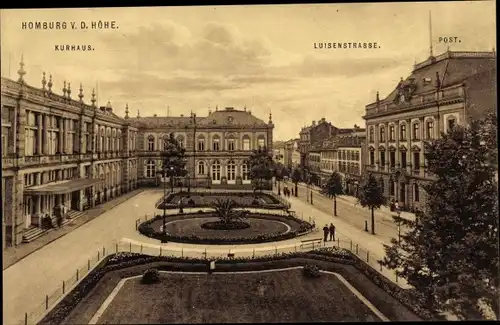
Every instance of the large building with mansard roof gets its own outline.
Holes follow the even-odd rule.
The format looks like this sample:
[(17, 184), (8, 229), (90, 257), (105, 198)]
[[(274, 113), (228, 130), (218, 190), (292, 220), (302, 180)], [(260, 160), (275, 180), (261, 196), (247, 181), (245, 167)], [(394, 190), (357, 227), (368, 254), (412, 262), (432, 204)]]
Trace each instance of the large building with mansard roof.
[(197, 116), (193, 113), (189, 116), (171, 117), (162, 117), (158, 116), (133, 118), (126, 116), (126, 121), (139, 130), (138, 141), (138, 150), (140, 159), (139, 172), (140, 182), (144, 184), (159, 184), (158, 173), (162, 166), (160, 155), (166, 140), (172, 132), (179, 142), (186, 150), (188, 177), (182, 180), (183, 186), (226, 186), (246, 184), (250, 185), (248, 159), (254, 149), (261, 147), (272, 149), (273, 133), (274, 126), (270, 114), (268, 122), (264, 122), (245, 108), (239, 110), (231, 107), (226, 108), (208, 112), (207, 116)]
[(479, 119), (491, 110), (496, 111), (496, 52), (447, 52), (437, 56), (432, 55), (425, 61), (415, 65), (413, 70), (407, 78), (401, 80), (387, 97), (380, 99), (378, 93), (375, 101), (366, 106), (366, 113), (364, 117), (366, 124), (367, 154), (365, 158), (366, 170), (373, 173), (380, 180), (386, 195), (392, 200), (399, 202), (401, 206), (408, 210), (423, 208), (426, 198), (422, 185), (433, 177), (427, 169), (424, 154), (424, 140), (435, 139), (455, 125), (465, 125), (472, 119)]
[(274, 126), (269, 115), (269, 122), (264, 122), (245, 109), (237, 110), (233, 108), (217, 109), (204, 117), (189, 116), (171, 117), (129, 117), (128, 105), (124, 117), (116, 115), (110, 102), (105, 106), (98, 106), (94, 92), (85, 94), (81, 84), (77, 90), (69, 82), (58, 80), (53, 82), (51, 74), (40, 76), (41, 82), (39, 87), (28, 85), (23, 78), (26, 73), (21, 59), (18, 80), (1, 77), (2, 157), (2, 217), (3, 247), (16, 245), (36, 239), (46, 232), (43, 228), (45, 221), (55, 225), (59, 222), (67, 223), (72, 218), (77, 217), (86, 210), (143, 185), (158, 184), (157, 173), (161, 169), (160, 152), (163, 148), (165, 138), (172, 132), (186, 149), (189, 176), (179, 181), (193, 186), (229, 186), (249, 183), (247, 160), (253, 149), (266, 146), (272, 151), (272, 133)]

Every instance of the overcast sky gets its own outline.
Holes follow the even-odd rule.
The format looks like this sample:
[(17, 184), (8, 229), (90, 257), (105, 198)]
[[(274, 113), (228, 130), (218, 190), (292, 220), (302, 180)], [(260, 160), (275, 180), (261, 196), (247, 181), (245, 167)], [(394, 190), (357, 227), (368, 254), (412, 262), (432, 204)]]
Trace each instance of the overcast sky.
[[(41, 86), (42, 71), (53, 76), (53, 91), (62, 93), (63, 81), (71, 82), (73, 98), (77, 98), (79, 83), (83, 84), (85, 100), (89, 102), (92, 89), (98, 84), (99, 105), (104, 105), (110, 100), (116, 113), (123, 116), (127, 102), (132, 115), (166, 115), (168, 105), (171, 115), (188, 115), (191, 111), (205, 116), (210, 108), (230, 106), (251, 109), (253, 114), (266, 121), (271, 111), (275, 125), (275, 139), (284, 140), (297, 137), (301, 127), (323, 117), (338, 127), (351, 127), (355, 124), (363, 125), (364, 106), (374, 100), (377, 89), (382, 97), (387, 95), (401, 78), (409, 74), (415, 61), (424, 61), (429, 55), (429, 9), (432, 13), (433, 44), (435, 55), (446, 51), (447, 45), (438, 41), (440, 36), (457, 36), (461, 42), (449, 45), (451, 50), (491, 51), (495, 44), (495, 3), (491, 1), (471, 2), (303, 5), (134, 8), (22, 10), (1, 10), (1, 61), (2, 75), (16, 80), (20, 57), (24, 53), (26, 80), (30, 85)], [(377, 42), (379, 49), (314, 49), (314, 42)], [(100, 21), (116, 21), (117, 30), (71, 30), (69, 23)], [(22, 22), (65, 21), (69, 25), (67, 30), (22, 30)], [(89, 45), (95, 50), (84, 52), (55, 51), (55, 45)]]

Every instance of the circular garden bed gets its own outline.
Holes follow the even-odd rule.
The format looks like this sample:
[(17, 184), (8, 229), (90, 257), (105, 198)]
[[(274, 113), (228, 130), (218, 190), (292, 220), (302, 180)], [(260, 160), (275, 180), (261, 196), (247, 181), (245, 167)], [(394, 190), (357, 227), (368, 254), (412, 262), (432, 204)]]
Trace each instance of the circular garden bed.
[(163, 216), (158, 216), (139, 225), (138, 229), (143, 235), (166, 242), (171, 241), (176, 242), (200, 244), (246, 244), (279, 241), (293, 238), (306, 233), (313, 229), (313, 225), (309, 223), (291, 216), (273, 215), (267, 215), (256, 213), (249, 213), (246, 219), (239, 221), (232, 221), (236, 225), (229, 229), (216, 229), (222, 225), (214, 212), (200, 212), (193, 214), (181, 214), (167, 217), (164, 233), (163, 228)]

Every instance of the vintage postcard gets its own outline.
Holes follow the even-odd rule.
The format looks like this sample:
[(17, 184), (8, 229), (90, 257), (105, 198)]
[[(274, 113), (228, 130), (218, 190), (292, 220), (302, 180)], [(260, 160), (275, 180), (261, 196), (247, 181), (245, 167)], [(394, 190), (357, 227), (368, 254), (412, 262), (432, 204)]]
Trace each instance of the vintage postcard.
[(91, 8), (7, 9), (0, 10), (2, 167), (3, 324), (267, 323), (465, 320), (499, 319), (499, 295), (496, 1), (428, 2)]

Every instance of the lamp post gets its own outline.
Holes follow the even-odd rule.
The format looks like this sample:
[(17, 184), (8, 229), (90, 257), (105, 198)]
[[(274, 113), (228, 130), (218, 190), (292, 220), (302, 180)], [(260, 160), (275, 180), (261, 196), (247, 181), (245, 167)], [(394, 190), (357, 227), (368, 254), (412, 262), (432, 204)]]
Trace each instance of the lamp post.
[(164, 189), (163, 196), (163, 203), (162, 201), (163, 207), (163, 233), (167, 232), (166, 231), (166, 192), (166, 172), (166, 168), (164, 168), (163, 173), (163, 191)]
[[(195, 177), (196, 167), (196, 113), (192, 113), (191, 116), (191, 120), (194, 127), (193, 128), (193, 168), (192, 170), (193, 182), (195, 182), (196, 176)], [(190, 193), (190, 189), (191, 185), (189, 180), (189, 182), (188, 193)], [(190, 180), (190, 176), (189, 179)]]
[(398, 218), (398, 224), (397, 228), (398, 232), (398, 244), (400, 244), (401, 240), (401, 221), (399, 220), (401, 213), (401, 211), (399, 207), (397, 207), (396, 211)]

